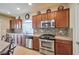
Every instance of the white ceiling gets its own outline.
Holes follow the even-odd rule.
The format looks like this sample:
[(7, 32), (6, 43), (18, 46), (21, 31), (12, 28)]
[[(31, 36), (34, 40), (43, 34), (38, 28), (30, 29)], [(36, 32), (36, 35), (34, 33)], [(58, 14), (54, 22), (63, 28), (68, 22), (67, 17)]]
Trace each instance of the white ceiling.
[[(28, 3), (0, 3), (0, 13), (7, 14), (13, 16), (18, 16), (23, 15), (27, 13), (31, 13), (35, 12), (46, 9), (46, 8), (50, 8), (60, 4), (56, 3), (33, 3), (32, 5), (28, 5)], [(17, 10), (17, 8), (20, 8), (20, 10)], [(7, 13), (10, 12), (10, 14)], [(66, 5), (67, 5), (67, 4), (66, 3)]]
[[(29, 3), (0, 3), (0, 13), (8, 14), (9, 11), (10, 13), (10, 15), (15, 16), (17, 16), (28, 12), (29, 13), (30, 13), (32, 8), (30, 7), (33, 7), (27, 4)], [(20, 8), (20, 10), (17, 10), (17, 8)]]

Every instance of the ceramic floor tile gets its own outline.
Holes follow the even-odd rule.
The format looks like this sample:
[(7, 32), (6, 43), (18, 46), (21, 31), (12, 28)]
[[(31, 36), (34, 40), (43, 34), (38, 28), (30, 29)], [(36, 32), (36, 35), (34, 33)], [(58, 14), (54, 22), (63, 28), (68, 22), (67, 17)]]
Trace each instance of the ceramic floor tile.
[(37, 51), (32, 50), (21, 46), (18, 46), (15, 48), (14, 55), (43, 55), (41, 54)]

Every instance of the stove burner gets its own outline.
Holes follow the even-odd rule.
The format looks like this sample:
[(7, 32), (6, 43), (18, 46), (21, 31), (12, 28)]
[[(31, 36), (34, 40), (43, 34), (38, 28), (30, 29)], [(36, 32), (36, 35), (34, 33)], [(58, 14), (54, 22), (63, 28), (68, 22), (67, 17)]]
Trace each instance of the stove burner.
[(49, 34), (44, 34), (40, 36), (40, 39), (44, 39), (51, 40), (55, 38), (55, 35)]

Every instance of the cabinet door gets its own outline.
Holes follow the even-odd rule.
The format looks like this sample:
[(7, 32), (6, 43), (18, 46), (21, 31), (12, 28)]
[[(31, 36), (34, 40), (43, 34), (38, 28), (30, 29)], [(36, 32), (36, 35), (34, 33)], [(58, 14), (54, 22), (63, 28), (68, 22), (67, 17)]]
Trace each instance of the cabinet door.
[(24, 35), (21, 35), (21, 42), (22, 40), (21, 45), (25, 47), (26, 47), (26, 40)]
[(15, 24), (15, 20), (10, 20), (10, 29), (14, 29)]
[(55, 19), (55, 12), (54, 11), (50, 13), (47, 13), (47, 19), (50, 20)]
[(10, 29), (12, 29), (12, 20), (10, 20)]
[(22, 20), (20, 19), (18, 19), (18, 29), (22, 29)]
[(69, 9), (64, 9), (66, 10), (58, 11), (56, 13), (56, 26), (57, 28), (62, 27), (69, 27)]
[(72, 46), (71, 41), (67, 41), (69, 42), (65, 41), (67, 42), (60, 40), (61, 41), (57, 40), (60, 42), (56, 42), (56, 55), (72, 55)]
[(33, 49), (38, 51), (39, 49), (39, 38), (38, 37), (34, 37), (33, 40)]
[(37, 21), (36, 19), (37, 23), (38, 24), (36, 24), (38, 29), (39, 28), (41, 27), (41, 15), (37, 15), (36, 17)]
[(32, 20), (32, 27), (35, 28), (37, 27), (37, 21), (35, 20), (37, 20), (35, 15), (34, 17), (33, 15)]
[(52, 13), (47, 13), (47, 20), (51, 20), (52, 18)]
[(16, 21), (15, 25), (15, 29), (22, 29), (22, 19), (16, 19), (18, 20), (14, 20)]
[(19, 35), (17, 35), (17, 43), (18, 45), (22, 45), (21, 42), (22, 44), (21, 36)]
[(47, 13), (45, 13), (41, 15), (42, 22), (43, 21), (47, 20)]

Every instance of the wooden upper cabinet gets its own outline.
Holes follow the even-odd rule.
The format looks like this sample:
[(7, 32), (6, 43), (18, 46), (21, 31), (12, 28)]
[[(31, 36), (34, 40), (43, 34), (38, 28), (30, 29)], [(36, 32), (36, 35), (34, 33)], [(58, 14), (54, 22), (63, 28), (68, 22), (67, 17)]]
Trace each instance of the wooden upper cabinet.
[(10, 20), (10, 29), (12, 29), (12, 20)]
[(65, 10), (55, 11), (54, 11), (50, 13), (44, 13), (40, 15), (33, 16), (32, 20), (33, 18), (33, 28), (40, 28), (41, 24), (41, 21), (51, 20), (54, 19), (56, 23), (56, 26), (54, 27), (59, 28), (68, 28), (69, 26), (69, 9), (63, 9)]
[(40, 28), (41, 24), (41, 15), (35, 15), (37, 16), (33, 16), (32, 18), (33, 22), (32, 20), (33, 28)]
[(15, 20), (10, 20), (10, 29), (15, 29)]
[(61, 11), (57, 11), (56, 14), (56, 19), (55, 17), (56, 21), (56, 28), (57, 28), (69, 27), (69, 9), (65, 9)]
[(50, 13), (47, 13), (47, 19), (50, 20), (55, 19), (56, 15), (55, 11), (54, 11)]
[(37, 23), (37, 28), (40, 28), (41, 24), (41, 15), (37, 15), (36, 17), (37, 21), (36, 19)]
[(14, 20), (14, 25), (15, 29), (22, 29), (22, 19), (18, 19)]
[(45, 13), (41, 15), (43, 17), (41, 17), (43, 21), (48, 20), (56, 19), (55, 18), (55, 12), (50, 12), (52, 13)]
[(22, 19), (16, 19), (16, 26), (15, 24), (16, 29), (22, 29)]
[(47, 20), (51, 20), (52, 18), (52, 13), (47, 13)]
[(36, 16), (33, 16), (32, 19), (32, 27), (35, 28), (37, 27), (37, 21)]
[(47, 20), (47, 14), (45, 13), (41, 15), (42, 22), (43, 21)]
[(10, 29), (22, 29), (22, 19), (13, 19), (15, 20), (10, 20)]

